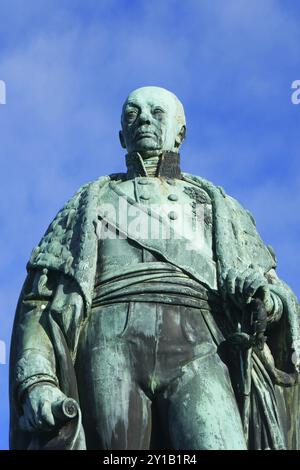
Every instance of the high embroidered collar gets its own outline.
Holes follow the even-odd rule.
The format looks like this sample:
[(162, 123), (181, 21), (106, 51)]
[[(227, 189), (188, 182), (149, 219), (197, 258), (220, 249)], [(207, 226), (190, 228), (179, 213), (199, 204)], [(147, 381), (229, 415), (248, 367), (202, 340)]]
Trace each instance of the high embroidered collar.
[[(165, 152), (160, 155), (156, 172), (155, 176), (159, 177), (174, 178), (181, 179), (180, 158), (180, 154), (173, 152)], [(131, 179), (138, 176), (148, 176), (147, 169), (143, 160), (141, 156), (138, 152), (133, 152), (126, 155), (127, 179)]]

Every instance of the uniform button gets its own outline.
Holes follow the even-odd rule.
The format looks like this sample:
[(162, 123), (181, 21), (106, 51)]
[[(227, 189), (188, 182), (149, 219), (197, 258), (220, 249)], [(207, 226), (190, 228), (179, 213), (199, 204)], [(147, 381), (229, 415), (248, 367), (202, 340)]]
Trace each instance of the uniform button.
[(140, 199), (145, 200), (151, 199), (150, 198), (150, 196), (146, 194), (142, 194), (141, 196), (140, 194)]
[(145, 179), (140, 179), (142, 180), (138, 180), (138, 184), (143, 185), (148, 185), (149, 183), (149, 181)]
[(168, 179), (167, 182), (168, 184), (174, 186), (175, 185), (175, 181), (172, 179)]
[(168, 217), (172, 220), (176, 220), (178, 216), (176, 212), (172, 211), (170, 211), (168, 215)]
[(170, 194), (168, 197), (169, 200), (172, 201), (176, 201), (178, 200), (178, 196), (175, 194)]

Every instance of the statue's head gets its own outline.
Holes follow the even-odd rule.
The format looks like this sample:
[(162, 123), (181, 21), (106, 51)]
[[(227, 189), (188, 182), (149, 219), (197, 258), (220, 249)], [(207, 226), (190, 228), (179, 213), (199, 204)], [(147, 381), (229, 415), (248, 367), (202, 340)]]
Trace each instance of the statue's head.
[(167, 151), (178, 152), (180, 146), (184, 139), (186, 130), (185, 116), (183, 106), (177, 97), (169, 91), (159, 87), (149, 86), (136, 89), (128, 96), (123, 106), (121, 119), (122, 129), (120, 132), (120, 140), (122, 147), (127, 149), (128, 152), (139, 152), (143, 155), (154, 152)]

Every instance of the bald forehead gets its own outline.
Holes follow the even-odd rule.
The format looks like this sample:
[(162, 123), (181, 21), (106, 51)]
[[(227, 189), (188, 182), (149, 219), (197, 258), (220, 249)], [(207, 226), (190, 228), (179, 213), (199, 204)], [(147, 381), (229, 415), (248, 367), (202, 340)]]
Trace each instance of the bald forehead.
[(152, 103), (154, 102), (156, 103), (161, 102), (170, 105), (174, 105), (178, 101), (176, 96), (170, 92), (166, 90), (161, 88), (149, 87), (145, 87), (132, 91), (134, 92), (130, 93), (125, 103), (137, 101), (140, 101)]

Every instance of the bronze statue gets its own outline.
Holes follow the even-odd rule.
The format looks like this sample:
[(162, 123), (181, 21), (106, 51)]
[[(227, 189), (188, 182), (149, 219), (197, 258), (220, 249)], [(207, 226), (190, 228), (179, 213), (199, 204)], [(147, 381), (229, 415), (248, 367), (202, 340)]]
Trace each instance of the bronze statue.
[(81, 187), (57, 215), (29, 260), (28, 273), (17, 308), (11, 351), (11, 448), (51, 449), (56, 448), (83, 449), (287, 449), (299, 447), (298, 385), (299, 309), (296, 297), (276, 275), (276, 260), (273, 250), (265, 245), (256, 230), (253, 216), (220, 188), (201, 178), (181, 171), (179, 149), (185, 137), (186, 127), (183, 106), (172, 92), (156, 87), (143, 87), (131, 93), (123, 105), (120, 138), (122, 147), (127, 149), (127, 172), (102, 177)]

